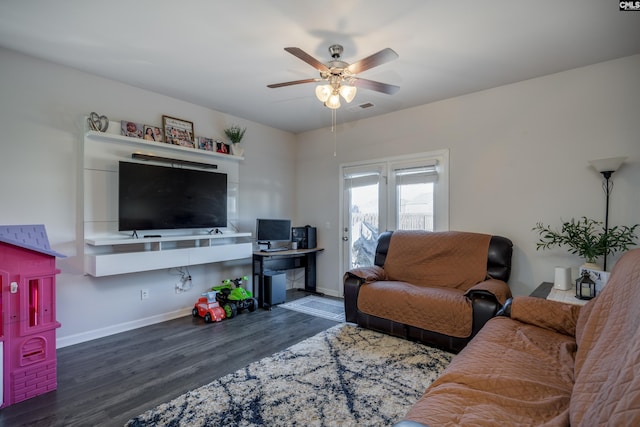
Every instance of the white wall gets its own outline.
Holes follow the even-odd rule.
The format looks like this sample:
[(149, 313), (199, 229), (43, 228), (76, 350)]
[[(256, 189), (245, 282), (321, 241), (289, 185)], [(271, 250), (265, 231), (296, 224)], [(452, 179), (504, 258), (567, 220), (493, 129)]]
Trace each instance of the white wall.
[[(626, 163), (613, 176), (615, 187), (611, 197), (610, 225), (633, 225), (640, 221), (640, 55), (629, 57), (505, 86), (339, 126), (337, 136), (337, 156), (333, 158), (333, 138), (328, 128), (299, 135), (298, 159), (297, 188), (298, 217), (319, 227), (319, 242), (327, 249), (319, 258), (318, 287), (329, 293), (342, 294), (341, 278), (343, 272), (338, 270), (341, 233), (339, 229), (339, 164), (447, 148), (450, 152), (450, 229), (481, 232), (507, 236), (514, 241), (513, 272), (510, 283), (515, 294), (529, 294), (541, 281), (553, 281), (553, 267), (557, 265), (577, 267), (582, 261), (564, 250), (536, 251), (535, 246), (538, 236), (530, 229), (539, 221), (556, 226), (563, 219), (584, 216), (604, 221), (605, 207), (600, 175), (589, 166), (588, 160), (628, 155)], [(344, 109), (338, 110), (338, 121), (352, 113)], [(613, 266), (616, 257), (609, 259), (609, 266)]]
[[(83, 117), (94, 111), (106, 115), (112, 120), (132, 119), (141, 123), (160, 125), (162, 114), (194, 121), (196, 135), (223, 138), (223, 128), (235, 123), (248, 128), (243, 144), (245, 160), (240, 161), (238, 225), (241, 231), (253, 231), (256, 217), (291, 217), (295, 211), (294, 172), (289, 166), (295, 162), (295, 139), (294, 135), (198, 106), (3, 49), (0, 49), (0, 201), (0, 224), (45, 224), (52, 248), (69, 256), (57, 262), (62, 271), (57, 282), (57, 316), (62, 325), (58, 333), (58, 345), (66, 345), (186, 313), (202, 291), (226, 278), (252, 274), (250, 261), (190, 267), (194, 287), (192, 291), (176, 295), (174, 289), (178, 276), (166, 270), (107, 277), (93, 278), (83, 274), (81, 257), (82, 235), (79, 177), (80, 151), (83, 135)], [(139, 293), (142, 288), (150, 289), (150, 298), (141, 302)]]

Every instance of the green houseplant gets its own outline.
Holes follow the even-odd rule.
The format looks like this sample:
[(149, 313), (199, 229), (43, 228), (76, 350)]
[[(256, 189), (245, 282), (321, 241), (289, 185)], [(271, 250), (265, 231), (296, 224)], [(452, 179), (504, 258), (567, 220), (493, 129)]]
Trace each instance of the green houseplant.
[(230, 127), (223, 130), (225, 134), (232, 144), (231, 148), (232, 150), (232, 154), (239, 156), (243, 156), (244, 149), (240, 148), (239, 144), (242, 140), (246, 132), (246, 128), (242, 128), (238, 125), (234, 125)]
[(577, 220), (572, 219), (563, 223), (560, 230), (555, 230), (539, 222), (532, 230), (537, 231), (541, 236), (536, 245), (537, 250), (551, 248), (557, 246), (564, 246), (569, 248), (569, 252), (577, 255), (584, 259), (586, 263), (592, 264), (596, 262), (599, 257), (621, 251), (627, 250), (629, 246), (634, 245), (636, 237), (635, 231), (639, 224), (631, 226), (615, 226), (605, 231), (602, 222), (583, 217)]
[(246, 131), (246, 128), (241, 128), (237, 125), (234, 125), (230, 127), (225, 129), (224, 128), (224, 132), (227, 137), (233, 144), (237, 144), (240, 143), (243, 138)]

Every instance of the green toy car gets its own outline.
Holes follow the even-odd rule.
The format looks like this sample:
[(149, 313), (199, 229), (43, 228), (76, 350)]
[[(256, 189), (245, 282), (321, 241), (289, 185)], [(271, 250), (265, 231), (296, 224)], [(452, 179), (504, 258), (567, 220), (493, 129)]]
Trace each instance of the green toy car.
[(242, 284), (248, 280), (248, 276), (242, 276), (244, 277), (233, 279), (234, 280), (228, 279), (222, 281), (222, 285), (213, 287), (210, 289), (217, 291), (216, 298), (219, 304), (224, 310), (227, 318), (231, 318), (246, 309), (250, 312), (254, 312), (258, 307), (257, 299), (253, 297), (252, 293), (242, 287)]

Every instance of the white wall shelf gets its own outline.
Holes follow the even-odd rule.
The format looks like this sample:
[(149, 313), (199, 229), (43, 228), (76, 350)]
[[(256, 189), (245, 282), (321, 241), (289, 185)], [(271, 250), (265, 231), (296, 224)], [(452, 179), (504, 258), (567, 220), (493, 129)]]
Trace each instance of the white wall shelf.
[(194, 241), (201, 246), (211, 246), (215, 240), (244, 237), (251, 237), (252, 233), (223, 233), (221, 234), (211, 234), (173, 235), (168, 235), (160, 237), (142, 237), (134, 238), (130, 236), (104, 237), (90, 238), (85, 239), (85, 243), (91, 246), (107, 246), (130, 245), (163, 242)]
[(252, 233), (228, 233), (213, 235), (199, 235), (171, 236), (148, 238), (114, 237), (84, 239), (87, 245), (101, 250), (94, 253), (86, 253), (85, 258), (85, 270), (87, 274), (97, 277), (184, 266), (220, 262), (247, 258), (251, 256), (253, 246), (251, 242), (241, 242), (242, 238), (249, 238)]
[(225, 154), (209, 151), (158, 142), (152, 142), (139, 138), (134, 138), (112, 133), (106, 133), (95, 131), (87, 131), (85, 136), (95, 140), (122, 143), (142, 147), (147, 147), (151, 149), (168, 149), (199, 156), (223, 158), (229, 160), (243, 160), (243, 157), (230, 154)]

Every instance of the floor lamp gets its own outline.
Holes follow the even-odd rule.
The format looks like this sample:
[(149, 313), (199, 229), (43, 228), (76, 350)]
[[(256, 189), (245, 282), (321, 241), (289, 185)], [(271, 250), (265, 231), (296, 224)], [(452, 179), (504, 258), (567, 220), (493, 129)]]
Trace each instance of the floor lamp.
[[(605, 224), (604, 230), (605, 234), (608, 232), (609, 202), (610, 194), (613, 188), (613, 181), (610, 179), (612, 175), (622, 164), (626, 159), (626, 157), (617, 157), (615, 158), (610, 158), (594, 160), (589, 162), (595, 170), (602, 174), (603, 178), (602, 186), (605, 193), (606, 199)], [(607, 267), (608, 246), (605, 249), (603, 270), (606, 271)]]

